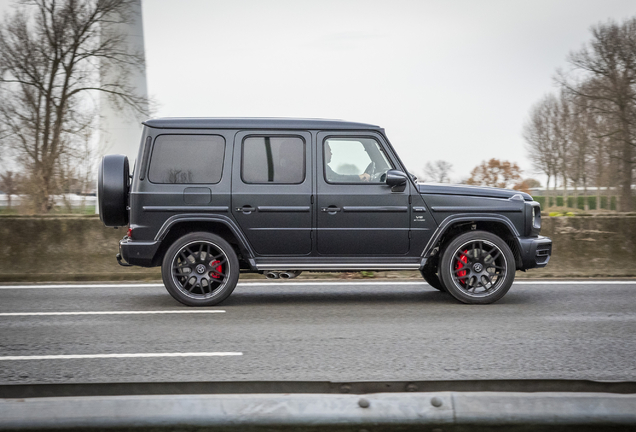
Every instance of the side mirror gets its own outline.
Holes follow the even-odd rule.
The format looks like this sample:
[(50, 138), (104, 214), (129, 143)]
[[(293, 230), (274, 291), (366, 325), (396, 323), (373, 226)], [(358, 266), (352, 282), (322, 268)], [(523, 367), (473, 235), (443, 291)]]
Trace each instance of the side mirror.
[[(395, 169), (391, 169), (386, 172), (386, 184), (392, 188), (396, 192), (400, 191), (400, 192), (404, 190), (406, 184), (408, 179), (407, 174), (401, 171)], [(398, 188), (402, 188), (399, 191)]]

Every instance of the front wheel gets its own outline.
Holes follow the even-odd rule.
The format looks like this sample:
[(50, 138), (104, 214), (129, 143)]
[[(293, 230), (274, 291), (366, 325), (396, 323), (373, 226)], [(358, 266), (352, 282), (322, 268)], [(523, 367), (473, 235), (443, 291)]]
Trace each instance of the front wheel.
[(472, 231), (460, 235), (453, 239), (446, 247), (438, 270), (443, 284), (451, 295), (461, 302), (469, 304), (487, 304), (495, 302), (503, 297), (510, 288), (514, 280), (516, 266), (514, 256), (509, 246), (499, 237), (491, 233), (483, 231)]
[(167, 291), (178, 301), (189, 306), (210, 306), (218, 304), (227, 298), (233, 291), (238, 281), (239, 275), (239, 265), (237, 256), (230, 244), (217, 235), (203, 232), (198, 232), (185, 235), (173, 243), (166, 252), (162, 265), (162, 278)]

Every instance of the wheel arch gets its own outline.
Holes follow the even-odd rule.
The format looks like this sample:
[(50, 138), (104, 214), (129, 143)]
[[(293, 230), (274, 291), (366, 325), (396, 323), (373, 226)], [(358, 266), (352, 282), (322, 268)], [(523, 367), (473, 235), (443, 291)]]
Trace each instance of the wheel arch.
[(154, 239), (161, 243), (153, 259), (153, 265), (160, 265), (163, 258), (170, 245), (179, 238), (187, 234), (200, 231), (213, 233), (221, 237), (234, 247), (242, 267), (248, 268), (252, 270), (256, 270), (254, 258), (254, 252), (246, 239), (240, 230), (230, 218), (220, 215), (214, 215), (206, 216), (198, 214), (199, 215), (180, 215), (169, 218), (160, 229)]
[(431, 257), (431, 253), (437, 248), (442, 249), (453, 238), (465, 232), (476, 230), (486, 231), (496, 235), (503, 239), (510, 248), (515, 258), (516, 268), (520, 270), (523, 266), (521, 255), (521, 249), (519, 241), (519, 232), (511, 221), (504, 216), (493, 214), (481, 214), (477, 215), (465, 214), (461, 214), (448, 217), (442, 221), (437, 230), (426, 246), (422, 253), (422, 259), (427, 260)]

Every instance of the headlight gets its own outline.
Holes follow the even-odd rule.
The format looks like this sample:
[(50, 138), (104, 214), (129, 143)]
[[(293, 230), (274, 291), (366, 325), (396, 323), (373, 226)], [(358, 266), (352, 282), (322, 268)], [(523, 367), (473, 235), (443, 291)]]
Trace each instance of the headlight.
[(533, 207), (532, 210), (532, 222), (531, 220), (532, 227), (535, 227), (536, 211), (536, 207)]
[(539, 235), (541, 227), (541, 208), (539, 202), (526, 202), (525, 220), (526, 230), (526, 235), (533, 236)]
[(542, 223), (541, 222), (541, 208), (538, 202), (536, 206), (535, 204), (532, 209), (533, 210), (532, 217), (532, 234), (539, 235), (541, 228)]

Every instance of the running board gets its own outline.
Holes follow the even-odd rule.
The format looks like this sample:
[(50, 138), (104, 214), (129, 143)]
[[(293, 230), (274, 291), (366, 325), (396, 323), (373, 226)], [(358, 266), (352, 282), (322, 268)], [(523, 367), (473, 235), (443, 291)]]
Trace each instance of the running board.
[(374, 270), (417, 270), (421, 267), (420, 263), (342, 263), (338, 264), (334, 263), (315, 264), (293, 263), (285, 263), (281, 262), (277, 263), (256, 264), (257, 270), (297, 270), (310, 271), (314, 270), (327, 271), (351, 271)]

